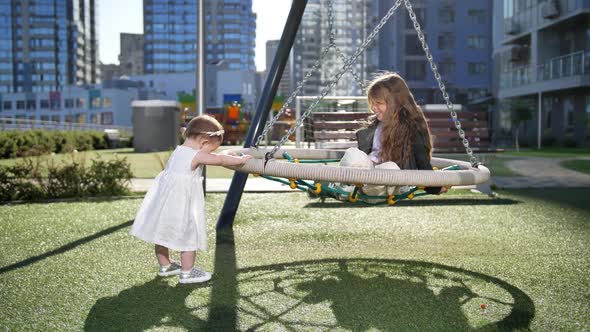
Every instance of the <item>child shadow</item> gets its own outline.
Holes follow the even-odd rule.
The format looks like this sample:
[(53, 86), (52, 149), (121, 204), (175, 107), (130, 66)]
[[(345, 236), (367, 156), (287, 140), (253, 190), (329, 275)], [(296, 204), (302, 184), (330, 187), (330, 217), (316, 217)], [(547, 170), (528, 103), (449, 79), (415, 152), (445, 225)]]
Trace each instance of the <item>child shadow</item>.
[(86, 319), (84, 327), (84, 331), (142, 331), (153, 327), (168, 328), (178, 327), (191, 330), (204, 326), (205, 322), (192, 314), (195, 308), (190, 309), (186, 307), (185, 302), (190, 293), (200, 287), (193, 285), (189, 286), (178, 284), (174, 287), (170, 286), (167, 280), (162, 278), (156, 278), (144, 284), (132, 287), (121, 292), (115, 296), (102, 298), (97, 301), (91, 309)]
[(300, 290), (310, 293), (303, 298), (304, 303), (315, 304), (327, 301), (331, 303), (331, 308), (339, 327), (354, 331), (379, 330), (385, 331), (394, 328), (398, 330), (428, 331), (441, 330), (466, 331), (474, 329), (469, 323), (461, 307), (465, 300), (476, 296), (469, 288), (462, 286), (455, 286), (444, 288), (437, 294), (427, 287), (426, 283), (414, 281), (389, 278), (383, 275), (368, 278), (364, 278), (346, 271), (339, 271), (329, 277), (302, 283), (296, 287)]

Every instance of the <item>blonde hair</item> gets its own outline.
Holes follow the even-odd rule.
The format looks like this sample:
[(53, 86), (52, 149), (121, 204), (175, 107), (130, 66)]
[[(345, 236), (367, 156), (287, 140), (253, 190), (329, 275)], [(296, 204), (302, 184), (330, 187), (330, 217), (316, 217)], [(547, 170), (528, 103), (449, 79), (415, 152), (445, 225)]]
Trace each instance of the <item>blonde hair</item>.
[[(386, 110), (383, 116), (382, 133), (380, 138), (381, 146), (379, 157), (382, 162), (389, 161), (395, 162), (402, 168), (407, 167), (411, 156), (415, 137), (422, 137), (423, 143), (430, 156), (432, 152), (432, 142), (429, 129), (424, 114), (421, 109), (417, 104), (404, 79), (398, 73), (385, 72), (373, 80), (370, 84), (367, 89), (368, 102), (370, 106), (376, 101), (383, 102), (386, 104)], [(416, 136), (417, 131), (422, 135)]]
[(219, 140), (220, 144), (223, 140), (223, 136), (224, 132), (223, 127), (214, 117), (207, 115), (200, 115), (190, 120), (185, 129), (182, 135), (186, 138), (197, 138), (202, 137), (210, 139)]

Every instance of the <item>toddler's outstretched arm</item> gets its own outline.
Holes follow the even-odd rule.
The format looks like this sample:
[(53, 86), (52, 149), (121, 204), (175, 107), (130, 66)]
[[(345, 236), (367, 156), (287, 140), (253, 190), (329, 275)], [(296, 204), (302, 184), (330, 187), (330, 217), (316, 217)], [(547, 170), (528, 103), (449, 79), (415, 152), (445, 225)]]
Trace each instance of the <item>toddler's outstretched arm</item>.
[(251, 159), (253, 157), (250, 155), (245, 155), (239, 156), (227, 155), (212, 153), (208, 153), (203, 151), (199, 151), (195, 156), (192, 161), (191, 167), (194, 171), (199, 165), (208, 165), (231, 166), (237, 166), (245, 164), (247, 160)]

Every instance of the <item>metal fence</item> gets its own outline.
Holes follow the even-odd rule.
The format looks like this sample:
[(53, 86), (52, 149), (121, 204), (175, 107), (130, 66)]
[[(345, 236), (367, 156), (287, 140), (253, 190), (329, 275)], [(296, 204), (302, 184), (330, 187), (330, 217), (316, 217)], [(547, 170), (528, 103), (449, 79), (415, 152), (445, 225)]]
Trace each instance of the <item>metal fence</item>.
[(105, 125), (85, 123), (62, 122), (27, 119), (4, 118), (0, 118), (0, 130), (4, 131), (7, 130), (28, 130), (32, 129), (49, 130), (68, 130), (91, 131), (103, 131), (106, 129), (115, 129), (122, 133), (132, 135), (132, 127), (123, 126)]

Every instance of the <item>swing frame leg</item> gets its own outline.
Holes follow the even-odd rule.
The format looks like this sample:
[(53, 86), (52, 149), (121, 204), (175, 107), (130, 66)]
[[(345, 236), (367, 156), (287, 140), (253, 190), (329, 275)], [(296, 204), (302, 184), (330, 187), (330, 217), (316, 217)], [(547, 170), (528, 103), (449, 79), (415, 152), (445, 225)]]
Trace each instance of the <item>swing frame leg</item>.
[[(307, 0), (292, 1), (291, 8), (274, 58), (258, 103), (255, 115), (250, 125), (243, 147), (247, 148), (251, 147), (254, 139), (260, 135), (268, 118), (273, 100), (275, 96), (287, 61), (295, 40), (296, 34), (299, 28), (300, 23), (307, 4)], [(217, 224), (217, 229), (221, 229), (227, 227), (233, 227), (233, 223), (241, 198), (247, 178), (248, 174), (239, 172), (235, 172), (219, 218)]]

